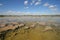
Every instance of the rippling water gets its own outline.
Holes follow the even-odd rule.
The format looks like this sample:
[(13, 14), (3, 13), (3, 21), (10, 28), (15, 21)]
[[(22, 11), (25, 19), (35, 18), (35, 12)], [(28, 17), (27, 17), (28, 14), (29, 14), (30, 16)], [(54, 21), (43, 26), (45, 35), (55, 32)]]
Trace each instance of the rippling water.
[(22, 21), (20, 22), (32, 21), (39, 21), (43, 22), (41, 21), (46, 22), (50, 21), (60, 23), (60, 17), (30, 17), (26, 16), (28, 17), (0, 17), (0, 23), (3, 22), (13, 22), (11, 21), (16, 22), (16, 21), (18, 22)]

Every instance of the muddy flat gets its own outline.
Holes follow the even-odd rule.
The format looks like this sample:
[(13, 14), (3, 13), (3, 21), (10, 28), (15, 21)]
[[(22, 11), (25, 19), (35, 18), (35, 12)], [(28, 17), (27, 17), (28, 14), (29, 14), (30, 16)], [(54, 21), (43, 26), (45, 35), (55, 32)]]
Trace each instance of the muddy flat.
[[(60, 40), (60, 29), (58, 27), (60, 26), (56, 23), (53, 23), (49, 22), (51, 23), (47, 22), (49, 23), (43, 22), (29, 22), (21, 23), (15, 22), (11, 22), (7, 25), (5, 25), (5, 26), (0, 28), (0, 40)], [(55, 25), (54, 26), (54, 24), (55, 24)], [(57, 25), (57, 26), (56, 27), (56, 25)]]

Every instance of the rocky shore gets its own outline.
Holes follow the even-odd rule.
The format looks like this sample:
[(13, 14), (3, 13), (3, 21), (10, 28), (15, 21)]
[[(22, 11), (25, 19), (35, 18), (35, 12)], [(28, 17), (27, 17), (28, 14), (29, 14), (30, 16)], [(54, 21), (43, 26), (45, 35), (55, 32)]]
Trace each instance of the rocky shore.
[(60, 24), (47, 22), (24, 22), (26, 23), (18, 22), (12, 22), (8, 23), (4, 23), (0, 24), (0, 40), (60, 40)]

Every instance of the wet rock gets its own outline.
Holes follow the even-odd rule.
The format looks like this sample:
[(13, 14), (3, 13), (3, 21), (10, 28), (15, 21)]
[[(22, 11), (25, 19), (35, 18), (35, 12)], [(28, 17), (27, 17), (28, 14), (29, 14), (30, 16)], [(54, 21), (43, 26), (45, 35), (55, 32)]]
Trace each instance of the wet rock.
[(7, 26), (11, 24), (7, 23), (4, 25)]
[(26, 25), (22, 24), (19, 24), (14, 26), (15, 27), (14, 30), (18, 30), (20, 28), (24, 27)]
[(4, 24), (0, 24), (1, 29), (2, 28), (5, 27), (9, 25), (9, 23), (2, 23)]
[[(21, 23), (21, 24), (14, 23), (14, 24), (9, 24), (9, 25), (7, 24), (7, 25), (6, 24), (1, 25), (2, 26), (2, 28), (0, 28), (0, 33), (1, 31), (5, 31), (11, 29), (11, 30), (14, 30), (25, 26), (25, 24)], [(15, 26), (14, 24), (16, 24)], [(14, 26), (13, 25), (14, 25)]]

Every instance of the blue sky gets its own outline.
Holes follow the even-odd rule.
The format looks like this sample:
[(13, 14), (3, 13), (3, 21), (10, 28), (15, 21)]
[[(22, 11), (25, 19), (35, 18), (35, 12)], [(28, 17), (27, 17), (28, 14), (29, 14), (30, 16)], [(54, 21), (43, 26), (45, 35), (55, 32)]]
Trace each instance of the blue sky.
[(0, 0), (0, 15), (60, 15), (60, 0)]

